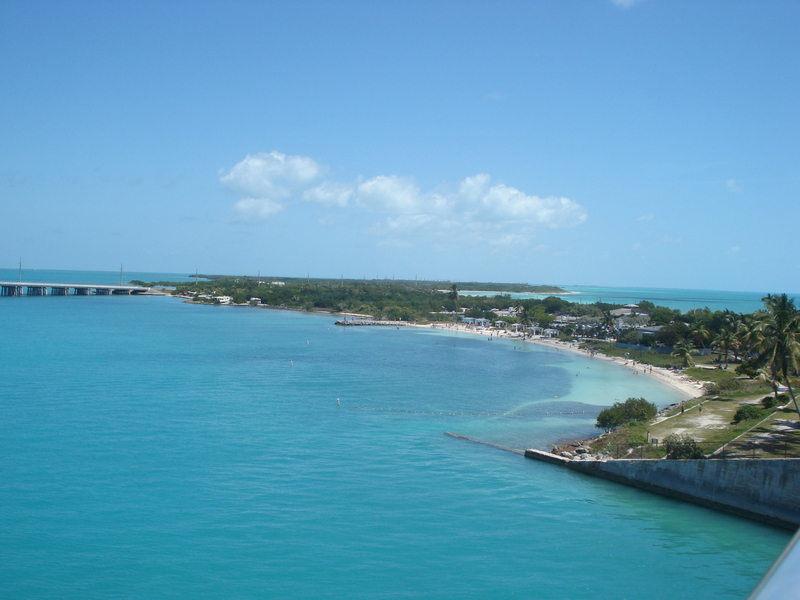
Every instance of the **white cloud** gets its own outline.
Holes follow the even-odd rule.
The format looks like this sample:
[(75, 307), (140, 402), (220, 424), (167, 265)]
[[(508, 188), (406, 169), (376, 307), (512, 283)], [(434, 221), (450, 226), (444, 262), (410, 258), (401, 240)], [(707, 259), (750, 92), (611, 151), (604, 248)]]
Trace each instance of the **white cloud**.
[(490, 178), (489, 174), (479, 174), (472, 177), (465, 178), (460, 184), (458, 195), (469, 201), (478, 201), (485, 193), (489, 186)]
[(231, 220), (242, 221), (263, 220), (283, 209), (282, 201), (289, 199), (293, 194), (319, 177), (323, 171), (322, 167), (311, 158), (299, 156), (288, 156), (276, 151), (261, 153), (247, 156), (228, 171), (220, 171), (219, 176), (220, 182), (242, 198), (233, 206)]
[(261, 153), (254, 155), (248, 155), (227, 172), (220, 173), (220, 181), (233, 191), (247, 196), (259, 198), (270, 198), (285, 197), (290, 194), (289, 187), (306, 184), (321, 176), (322, 168), (312, 158), (297, 156), (288, 156), (276, 151), (268, 153)]
[(612, 3), (618, 6), (625, 8), (629, 8), (640, 2), (642, 0), (612, 0)]
[(742, 193), (742, 188), (740, 187), (735, 179), (728, 179), (726, 182), (726, 186), (729, 191), (733, 193)]
[(569, 198), (530, 196), (515, 188), (501, 184), (490, 186), (491, 178), (486, 174), (479, 174), (460, 181), (457, 192), (449, 194), (431, 193), (425, 194), (408, 178), (379, 176), (361, 184), (358, 189), (358, 205), (370, 210), (390, 214), (382, 225), (377, 225), (370, 231), (376, 235), (393, 236), (438, 236), (453, 233), (493, 244), (516, 245), (528, 243), (537, 227), (561, 228), (575, 226), (587, 220), (586, 212), (579, 204)]
[(236, 221), (243, 222), (255, 220), (261, 220), (281, 211), (284, 207), (279, 203), (268, 199), (247, 198), (237, 201), (232, 208), (232, 213), (231, 220)]
[(586, 211), (575, 201), (567, 197), (529, 195), (519, 189), (500, 183), (492, 184), (490, 175), (483, 173), (467, 177), (449, 191), (423, 192), (411, 177), (381, 175), (352, 184), (320, 179), (324, 169), (311, 158), (285, 155), (274, 151), (248, 156), (228, 171), (220, 171), (220, 181), (242, 198), (233, 205), (231, 220), (240, 222), (263, 220), (288, 207), (297, 200), (314, 203), (326, 210), (364, 211), (383, 215), (383, 221), (372, 226), (367, 232), (384, 238), (382, 243), (401, 244), (410, 239), (426, 238), (437, 241), (462, 240), (498, 245), (519, 245), (529, 243), (539, 228), (564, 228), (577, 226), (587, 219)]
[(648, 215), (643, 215), (638, 217), (636, 220), (639, 221), (650, 221), (654, 219), (654, 215), (652, 214), (646, 214)]
[(303, 199), (307, 201), (326, 205), (343, 207), (348, 205), (352, 196), (354, 191), (353, 186), (346, 184), (328, 181), (325, 181), (321, 184), (303, 192)]
[(577, 225), (586, 220), (586, 214), (577, 203), (567, 198), (559, 197), (542, 198), (535, 196), (529, 196), (515, 188), (500, 184), (490, 188), (481, 200), (484, 215), (490, 219), (541, 225), (553, 228), (567, 227)]
[(729, 253), (734, 254), (738, 253), (740, 250), (740, 246), (734, 246), (729, 249)]
[(395, 214), (410, 214), (420, 212), (422, 203), (419, 189), (411, 179), (394, 176), (379, 176), (361, 183), (358, 187), (357, 192), (359, 205), (370, 210)]

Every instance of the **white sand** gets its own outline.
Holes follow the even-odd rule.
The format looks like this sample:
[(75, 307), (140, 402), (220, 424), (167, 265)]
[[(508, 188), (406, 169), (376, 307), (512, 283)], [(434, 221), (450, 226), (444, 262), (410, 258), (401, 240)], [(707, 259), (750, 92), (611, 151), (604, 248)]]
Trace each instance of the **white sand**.
[[(700, 397), (704, 394), (703, 384), (694, 381), (684, 375), (670, 370), (637, 363), (633, 361), (598, 353), (593, 356), (597, 358), (610, 361), (650, 377), (661, 383), (672, 387), (690, 398)], [(563, 342), (540, 336), (529, 338), (524, 338), (519, 334), (503, 331), (472, 328), (462, 324), (434, 324), (432, 325), (414, 325), (415, 327), (439, 329), (449, 331), (479, 335), (496, 338), (511, 339), (521, 342), (537, 344), (560, 350), (565, 350), (588, 356), (588, 351), (579, 348), (577, 343)]]

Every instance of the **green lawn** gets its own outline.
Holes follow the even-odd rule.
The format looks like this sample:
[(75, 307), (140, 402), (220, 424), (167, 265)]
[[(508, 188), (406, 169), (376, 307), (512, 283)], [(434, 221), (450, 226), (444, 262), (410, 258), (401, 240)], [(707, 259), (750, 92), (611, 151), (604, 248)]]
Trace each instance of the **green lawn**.
[[(761, 418), (741, 422), (737, 424), (733, 423), (735, 412), (745, 404), (759, 404), (762, 395), (751, 395), (747, 397), (716, 396), (700, 398), (685, 402), (683, 414), (677, 406), (669, 418), (654, 424), (634, 423), (619, 428), (595, 440), (591, 445), (595, 453), (607, 453), (616, 458), (664, 458), (666, 451), (662, 444), (669, 434), (684, 435), (698, 442), (705, 454), (709, 454), (728, 444), (725, 450), (727, 455), (770, 457), (783, 456), (800, 456), (800, 421), (794, 411), (773, 409), (770, 419), (755, 428)], [(659, 440), (659, 445), (652, 445), (652, 440)], [(770, 414), (766, 409), (762, 418)]]

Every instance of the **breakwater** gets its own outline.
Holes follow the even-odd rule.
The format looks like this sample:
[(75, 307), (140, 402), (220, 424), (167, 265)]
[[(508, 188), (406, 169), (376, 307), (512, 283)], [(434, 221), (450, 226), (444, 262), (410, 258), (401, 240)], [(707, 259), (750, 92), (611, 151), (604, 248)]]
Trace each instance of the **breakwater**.
[(572, 460), (546, 452), (530, 449), (525, 452), (526, 457), (562, 466), (583, 473), (652, 492), (691, 502), (793, 530), (800, 527), (800, 504), (796, 501), (800, 494), (800, 459), (707, 459), (703, 460), (623, 459), (602, 461)]

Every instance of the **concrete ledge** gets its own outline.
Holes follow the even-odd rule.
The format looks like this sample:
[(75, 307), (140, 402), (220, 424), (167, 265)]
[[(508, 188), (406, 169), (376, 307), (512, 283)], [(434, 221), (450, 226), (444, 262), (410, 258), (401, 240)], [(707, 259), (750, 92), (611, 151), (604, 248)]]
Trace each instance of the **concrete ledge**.
[(633, 460), (587, 461), (569, 460), (543, 451), (527, 450), (526, 457), (563, 466), (579, 472), (716, 509), (793, 530), (800, 528), (800, 459), (690, 460)]
[(525, 457), (555, 464), (559, 464), (565, 467), (570, 461), (569, 459), (547, 452), (534, 449), (529, 449), (525, 451)]

